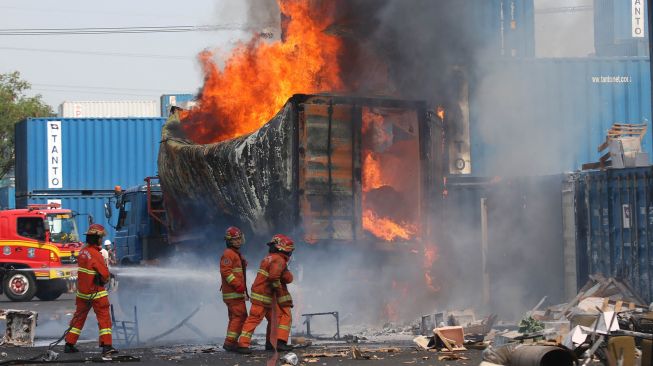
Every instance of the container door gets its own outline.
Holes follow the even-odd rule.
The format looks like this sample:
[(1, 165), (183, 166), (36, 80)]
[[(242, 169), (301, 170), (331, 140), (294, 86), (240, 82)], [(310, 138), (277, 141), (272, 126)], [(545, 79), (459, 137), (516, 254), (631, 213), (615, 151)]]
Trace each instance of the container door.
[(343, 240), (350, 241), (356, 239), (359, 225), (356, 221), (355, 207), (360, 204), (356, 199), (354, 179), (355, 164), (359, 164), (360, 159), (355, 159), (355, 125), (359, 124), (353, 116), (360, 115), (352, 105), (314, 104), (303, 104), (303, 114), (300, 113), (300, 168), (299, 177), (300, 193), (301, 216), (305, 239), (309, 242), (315, 242), (319, 240)]

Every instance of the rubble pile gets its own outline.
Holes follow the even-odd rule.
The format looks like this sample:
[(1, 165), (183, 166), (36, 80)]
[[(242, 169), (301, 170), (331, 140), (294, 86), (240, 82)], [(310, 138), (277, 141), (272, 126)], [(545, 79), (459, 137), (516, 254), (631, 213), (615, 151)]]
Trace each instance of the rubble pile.
[(483, 349), (483, 365), (572, 365), (576, 363), (583, 365), (596, 364), (611, 365), (650, 365), (653, 348), (653, 310), (627, 284), (616, 279), (596, 275), (590, 277), (590, 281), (583, 287), (572, 301), (539, 310), (543, 300), (517, 323), (498, 322), (494, 314), (477, 321), (472, 310), (428, 315), (422, 317), (420, 329), (421, 335), (412, 340), (421, 351), (436, 352), (453, 360), (467, 349)]

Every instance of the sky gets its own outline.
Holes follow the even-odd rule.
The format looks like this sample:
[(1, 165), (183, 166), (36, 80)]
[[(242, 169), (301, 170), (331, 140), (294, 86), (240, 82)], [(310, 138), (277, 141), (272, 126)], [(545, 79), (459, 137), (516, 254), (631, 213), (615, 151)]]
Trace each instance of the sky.
[(19, 71), (23, 79), (31, 83), (33, 94), (40, 93), (45, 102), (55, 108), (64, 101), (101, 100), (158, 100), (161, 94), (196, 92), (202, 83), (201, 71), (195, 56), (205, 48), (213, 48), (226, 53), (240, 40), (248, 40), (250, 32), (242, 30), (247, 14), (246, 1), (212, 0), (196, 0), (185, 2), (165, 0), (142, 0), (136, 1), (116, 0), (108, 2), (77, 0), (3, 0), (0, 4), (0, 29), (27, 28), (133, 27), (154, 26), (194, 26), (219, 24), (231, 29), (211, 31), (176, 33), (77, 35), (36, 35), (20, 36), (0, 35), (0, 73)]
[[(45, 102), (55, 109), (64, 101), (107, 100), (158, 100), (162, 94), (183, 93), (195, 93), (202, 85), (202, 74), (195, 56), (206, 47), (226, 56), (237, 42), (249, 39), (252, 30), (243, 30), (248, 15), (247, 0), (196, 0), (185, 2), (166, 0), (116, 0), (109, 2), (81, 0), (3, 0), (0, 4), (0, 29), (29, 28), (133, 27), (154, 26), (186, 26), (219, 25), (225, 28), (218, 31), (171, 33), (91, 35), (36, 35), (22, 36), (0, 35), (0, 73), (19, 71), (24, 79), (32, 84), (32, 94), (41, 94)], [(536, 54), (540, 57), (585, 56), (593, 51), (591, 10), (577, 13), (565, 12), (536, 14)], [(593, 0), (536, 0), (536, 9), (591, 5)], [(268, 2), (273, 0), (254, 0), (254, 2)], [(267, 30), (261, 24), (261, 31)]]

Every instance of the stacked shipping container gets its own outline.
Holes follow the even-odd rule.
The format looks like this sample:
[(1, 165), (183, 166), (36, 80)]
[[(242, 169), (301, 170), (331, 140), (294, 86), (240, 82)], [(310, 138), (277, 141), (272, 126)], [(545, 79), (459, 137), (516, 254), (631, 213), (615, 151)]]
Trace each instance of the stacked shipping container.
[(65, 118), (108, 118), (159, 117), (157, 101), (67, 101), (62, 103), (59, 107), (58, 117)]
[(23, 207), (31, 203), (60, 202), (63, 207), (75, 210), (80, 214), (77, 223), (81, 232), (87, 228), (89, 222), (82, 214), (92, 214), (96, 221), (110, 228), (103, 214), (102, 206), (106, 198), (113, 194), (114, 186), (128, 187), (142, 184), (144, 177), (157, 174), (157, 156), (162, 127), (165, 121), (163, 118), (88, 118), (84, 119), (30, 118), (16, 125), (16, 207)]
[(647, 10), (645, 7), (646, 0), (594, 0), (594, 20), (595, 47), (597, 56), (648, 56), (648, 37)]
[[(648, 123), (651, 132), (651, 94), (650, 63), (648, 58), (576, 58), (570, 59), (512, 59), (487, 64), (470, 86), (470, 124), (472, 167), (472, 174), (476, 176), (550, 174), (579, 169), (583, 163), (598, 161), (600, 154), (596, 149), (604, 140), (607, 131), (613, 123)], [(643, 142), (643, 149), (653, 157), (651, 138), (648, 134)], [(513, 153), (516, 149), (523, 151), (519, 157)]]

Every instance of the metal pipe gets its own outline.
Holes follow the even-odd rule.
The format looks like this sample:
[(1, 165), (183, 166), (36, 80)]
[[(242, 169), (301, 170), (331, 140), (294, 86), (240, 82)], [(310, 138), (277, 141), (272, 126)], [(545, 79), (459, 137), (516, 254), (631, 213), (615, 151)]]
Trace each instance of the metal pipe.
[(515, 349), (512, 354), (510, 365), (515, 366), (572, 366), (574, 363), (574, 357), (570, 352), (561, 348), (552, 346), (528, 346), (524, 345)]

